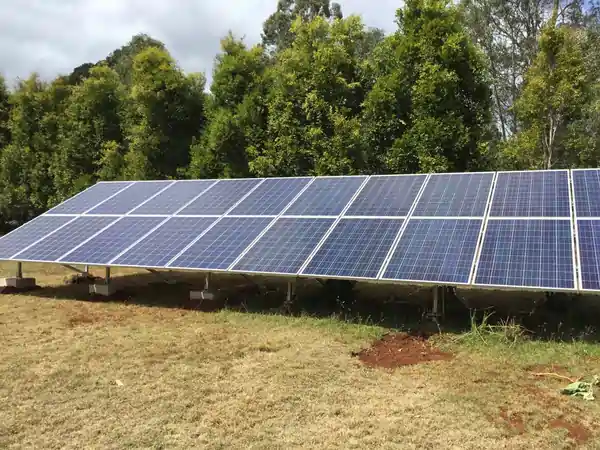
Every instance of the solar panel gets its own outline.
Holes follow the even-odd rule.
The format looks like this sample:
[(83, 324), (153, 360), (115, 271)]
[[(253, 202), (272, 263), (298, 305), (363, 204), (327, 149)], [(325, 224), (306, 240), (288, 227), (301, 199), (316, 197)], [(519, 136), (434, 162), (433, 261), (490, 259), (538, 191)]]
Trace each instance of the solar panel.
[(106, 265), (120, 253), (132, 245), (139, 239), (166, 219), (159, 217), (124, 217), (102, 232), (60, 259), (61, 263)]
[(234, 271), (291, 274), (296, 274), (311, 253), (334, 222), (334, 219), (286, 218), (280, 218), (233, 267)]
[(25, 224), (6, 235), (0, 238), (0, 259), (10, 259), (11, 257), (55, 230), (73, 220), (75, 217), (57, 216), (39, 216), (39, 217)]
[(278, 178), (274, 179), (267, 179), (243, 201), (231, 211), (231, 215), (278, 215), (310, 181), (312, 178)]
[(530, 171), (528, 172), (499, 172), (491, 207), (490, 216), (509, 217), (571, 217), (571, 212), (568, 175), (568, 171)]
[(164, 266), (213, 223), (217, 219), (204, 217), (173, 217), (120, 256), (115, 259), (111, 264), (127, 266), (152, 267), (160, 267)]
[(116, 217), (90, 217), (82, 216), (73, 221), (29, 248), (14, 257), (21, 261), (27, 261), (50, 262), (55, 261), (61, 256), (115, 221)]
[(573, 170), (572, 174), (574, 193), (575, 206), (577, 217), (600, 217), (600, 170)]
[(347, 216), (406, 216), (413, 205), (414, 201), (426, 178), (426, 175), (400, 175), (396, 176), (372, 176), (345, 214)]
[(213, 186), (204, 194), (194, 201), (177, 214), (186, 215), (220, 215), (226, 212), (239, 201), (261, 181), (260, 179), (228, 179), (226, 180), (221, 180)]
[(581, 288), (585, 290), (600, 290), (600, 220), (578, 220), (579, 253), (580, 265)]
[(378, 273), (403, 223), (403, 219), (342, 219), (336, 226), (304, 270), (302, 274), (333, 276), (355, 278), (377, 278)]
[(455, 284), (468, 283), (473, 263), (482, 221), (478, 219), (411, 219), (408, 224), (397, 246), (381, 279), (393, 280), (448, 283)]
[(479, 285), (543, 288), (548, 289), (574, 289), (573, 256), (571, 225), (570, 220), (489, 220), (481, 251), (475, 283)]
[(133, 210), (131, 214), (145, 215), (143, 214), (154, 215), (170, 215), (174, 213), (198, 196), (204, 191), (214, 184), (215, 180), (185, 180), (176, 182), (152, 199)]
[(494, 177), (494, 173), (462, 173), (460, 174), (435, 174), (431, 176), (413, 212), (413, 216), (425, 216), (484, 217), (489, 194)]
[(88, 214), (108, 214), (119, 215), (128, 213), (137, 206), (157, 193), (168, 186), (172, 182), (156, 181), (150, 182), (137, 182), (128, 188), (88, 212)]
[(216, 270), (226, 270), (259, 235), (268, 225), (272, 220), (271, 218), (261, 217), (252, 218), (224, 217), (203, 236), (191, 246), (173, 262), (168, 266), (172, 268)]
[(113, 195), (132, 184), (129, 182), (102, 182), (94, 185), (75, 196), (58, 205), (47, 212), (46, 214), (81, 214), (90, 209), (102, 201)]
[(326, 177), (316, 179), (293, 204), (285, 213), (285, 215), (334, 216), (338, 216), (343, 210), (352, 198), (365, 179), (367, 177)]

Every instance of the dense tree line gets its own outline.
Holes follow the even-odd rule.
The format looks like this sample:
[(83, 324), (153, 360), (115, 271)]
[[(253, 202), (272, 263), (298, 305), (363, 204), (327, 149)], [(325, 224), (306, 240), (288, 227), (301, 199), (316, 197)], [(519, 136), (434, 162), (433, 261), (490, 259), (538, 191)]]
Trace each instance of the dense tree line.
[(600, 32), (597, 6), (586, 1), (532, 0), (463, 0), (457, 3), (440, 0), (406, 0), (396, 15), (397, 30), (389, 35), (364, 24), (358, 16), (344, 17), (340, 6), (327, 0), (279, 0), (276, 11), (264, 22), (261, 45), (248, 46), (232, 33), (223, 38), (208, 91), (202, 74), (184, 73), (161, 42), (141, 34), (100, 62), (84, 64), (48, 83), (35, 74), (10, 86), (0, 76), (0, 227), (9, 228), (34, 216), (99, 180), (397, 173), (598, 166), (600, 158)]

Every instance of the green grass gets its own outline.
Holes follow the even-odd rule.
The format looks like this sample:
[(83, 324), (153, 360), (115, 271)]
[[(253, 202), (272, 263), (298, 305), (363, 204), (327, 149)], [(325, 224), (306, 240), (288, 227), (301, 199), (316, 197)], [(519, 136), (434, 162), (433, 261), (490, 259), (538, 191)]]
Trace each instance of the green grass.
[(52, 266), (25, 266), (45, 289), (31, 293), (0, 296), (0, 448), (225, 448), (229, 449), (352, 448), (461, 448), (471, 449), (522, 448), (600, 448), (600, 399), (591, 403), (558, 394), (566, 380), (532, 374), (550, 370), (569, 377), (590, 376), (600, 371), (600, 344), (534, 340), (513, 322), (498, 326), (474, 321), (470, 330), (434, 336), (435, 344), (455, 354), (454, 360), (404, 367), (391, 371), (365, 368), (352, 354), (390, 330), (365, 321), (353, 324), (333, 317), (292, 316), (224, 309), (212, 313), (180, 308), (188, 288), (146, 286), (151, 278), (129, 271), (115, 272), (117, 283), (135, 286), (126, 301), (88, 302), (85, 286), (63, 286), (66, 271)]

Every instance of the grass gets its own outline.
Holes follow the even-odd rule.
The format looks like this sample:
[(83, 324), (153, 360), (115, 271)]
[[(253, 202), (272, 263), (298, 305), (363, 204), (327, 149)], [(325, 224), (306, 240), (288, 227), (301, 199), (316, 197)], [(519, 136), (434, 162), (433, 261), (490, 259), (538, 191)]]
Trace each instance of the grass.
[[(213, 313), (165, 306), (185, 293), (172, 286), (161, 290), (140, 287), (128, 301), (88, 302), (84, 286), (60, 286), (67, 272), (52, 266), (34, 266), (33, 272), (45, 289), (26, 294), (0, 296), (0, 448), (253, 448), (262, 449), (319, 448), (467, 448), (478, 449), (515, 448), (600, 448), (600, 399), (590, 403), (560, 395), (557, 390), (568, 382), (554, 377), (531, 375), (546, 370), (566, 376), (589, 376), (600, 372), (600, 344), (581, 341), (561, 342), (529, 340), (517, 324), (490, 325), (489, 321), (474, 322), (469, 330), (434, 337), (437, 345), (456, 354), (454, 360), (403, 367), (392, 372), (363, 367), (352, 354), (390, 330), (375, 325), (347, 323), (336, 319), (241, 312), (225, 309)], [(146, 284), (146, 278), (128, 278), (127, 283)]]

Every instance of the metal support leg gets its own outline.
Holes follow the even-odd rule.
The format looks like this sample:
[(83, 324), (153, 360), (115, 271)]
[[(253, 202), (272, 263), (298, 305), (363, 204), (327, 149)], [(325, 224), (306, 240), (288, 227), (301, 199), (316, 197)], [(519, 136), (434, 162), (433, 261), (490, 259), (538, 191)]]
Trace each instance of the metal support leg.
[(443, 318), (445, 314), (445, 291), (444, 287), (440, 286), (436, 286), (433, 290), (433, 300), (432, 315), (436, 318)]
[(295, 296), (295, 283), (291, 281), (289, 281), (287, 285), (287, 290), (286, 301), (287, 305), (292, 303)]
[(108, 285), (110, 284), (111, 272), (110, 267), (106, 267), (105, 270), (105, 284)]
[(211, 280), (211, 274), (210, 272), (206, 274), (205, 279), (204, 290), (207, 291), (208, 291), (210, 286)]
[(21, 262), (17, 262), (16, 274), (16, 278), (18, 279), (22, 279), (23, 277), (22, 267), (22, 263)]
[(84, 268), (83, 273), (85, 276), (89, 276), (89, 265), (85, 265)]

